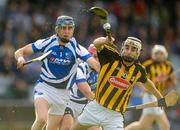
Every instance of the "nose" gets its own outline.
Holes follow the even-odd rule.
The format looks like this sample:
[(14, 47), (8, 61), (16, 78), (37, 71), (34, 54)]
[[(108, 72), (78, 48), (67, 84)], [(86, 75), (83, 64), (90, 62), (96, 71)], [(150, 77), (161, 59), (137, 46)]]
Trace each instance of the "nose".
[(129, 50), (128, 48), (127, 53), (130, 54), (131, 52), (130, 48)]
[(64, 30), (65, 33), (68, 33), (69, 31), (68, 27), (67, 29), (66, 27)]

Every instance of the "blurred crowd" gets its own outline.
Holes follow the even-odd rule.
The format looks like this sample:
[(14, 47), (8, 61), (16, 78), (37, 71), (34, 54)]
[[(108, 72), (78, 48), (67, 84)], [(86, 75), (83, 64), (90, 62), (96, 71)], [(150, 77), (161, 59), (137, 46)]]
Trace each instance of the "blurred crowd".
[[(40, 63), (31, 64), (19, 70), (16, 69), (16, 62), (13, 55), (15, 50), (27, 44), (35, 41), (38, 39), (47, 37), (54, 34), (54, 26), (56, 18), (60, 15), (69, 15), (73, 17), (76, 23), (75, 32), (75, 36), (80, 44), (86, 47), (91, 43), (93, 39), (99, 36), (105, 36), (105, 33), (102, 27), (102, 24), (99, 18), (88, 13), (86, 10), (93, 6), (99, 6), (105, 8), (109, 13), (108, 20), (112, 27), (112, 33), (116, 40), (115, 43), (120, 48), (123, 41), (128, 36), (134, 36), (140, 38), (143, 43), (143, 49), (141, 57), (141, 61), (149, 57), (152, 45), (157, 44), (164, 44), (168, 50), (170, 56), (175, 55), (179, 61), (180, 54), (180, 0), (173, 0), (169, 1), (163, 0), (97, 0), (52, 0), (54, 1), (46, 0), (0, 0), (0, 61), (1, 65), (0, 70), (0, 97), (6, 99), (12, 98), (23, 99), (21, 98), (28, 99), (31, 95), (29, 91), (32, 90), (35, 83), (38, 78), (40, 69)], [(173, 111), (176, 115), (180, 117), (180, 109), (177, 109), (177, 111)], [(175, 60), (175, 66), (178, 66), (178, 60)], [(34, 57), (26, 57), (30, 59)]]

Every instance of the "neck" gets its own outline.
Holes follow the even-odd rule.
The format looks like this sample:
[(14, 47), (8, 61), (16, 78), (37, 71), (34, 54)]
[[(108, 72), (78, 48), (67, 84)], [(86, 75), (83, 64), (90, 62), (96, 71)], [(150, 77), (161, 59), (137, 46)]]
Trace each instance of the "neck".
[(123, 63), (127, 66), (129, 67), (130, 66), (134, 63), (134, 61), (132, 62), (128, 62), (123, 60)]
[(59, 44), (63, 46), (65, 46), (66, 43), (62, 42), (59, 38), (58, 40)]

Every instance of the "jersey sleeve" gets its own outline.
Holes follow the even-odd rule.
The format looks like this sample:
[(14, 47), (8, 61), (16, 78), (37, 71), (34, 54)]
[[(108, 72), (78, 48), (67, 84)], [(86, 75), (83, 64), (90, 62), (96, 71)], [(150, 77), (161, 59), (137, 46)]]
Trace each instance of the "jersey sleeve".
[(77, 43), (75, 38), (73, 37), (71, 40), (72, 46), (74, 46), (77, 56), (77, 58), (79, 58), (84, 61), (86, 62), (91, 56), (87, 49), (81, 45)]
[(99, 53), (98, 51), (98, 56), (100, 64), (103, 65), (116, 59), (119, 57), (119, 53), (116, 51), (114, 51), (116, 50), (108, 46), (104, 46), (104, 47)]
[(141, 76), (138, 80), (137, 82), (140, 82), (145, 83), (147, 80), (147, 74), (146, 69), (142, 66), (141, 65), (140, 70)]
[(44, 51), (48, 45), (49, 45), (56, 40), (56, 37), (52, 36), (53, 37), (49, 37), (45, 39), (40, 39), (33, 43), (32, 44), (32, 50), (33, 48), (34, 53), (39, 52), (44, 52)]
[(82, 63), (78, 65), (77, 70), (76, 83), (78, 84), (79, 83), (86, 82), (86, 70), (84, 66), (82, 64), (84, 63)]
[(87, 49), (84, 47), (80, 45), (78, 45), (78, 49), (77, 52), (79, 56), (79, 58), (86, 62), (91, 56)]
[(169, 75), (170, 75), (168, 79), (169, 80), (173, 80), (171, 81), (176, 82), (176, 80), (173, 67), (171, 63), (169, 63), (170, 70), (169, 71)]
[(170, 64), (170, 70), (169, 74), (172, 74), (174, 71), (172, 64)]
[(44, 48), (43, 41), (46, 39), (42, 39), (38, 40), (36, 42), (32, 43), (32, 48), (34, 53), (39, 52), (43, 52), (43, 46)]

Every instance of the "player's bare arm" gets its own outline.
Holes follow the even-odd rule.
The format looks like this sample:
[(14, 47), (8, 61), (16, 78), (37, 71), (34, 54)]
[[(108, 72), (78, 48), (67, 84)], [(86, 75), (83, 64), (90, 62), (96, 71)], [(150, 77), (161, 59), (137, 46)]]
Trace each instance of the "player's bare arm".
[(100, 37), (96, 39), (93, 41), (94, 46), (96, 47), (99, 52), (104, 48), (104, 45), (107, 45), (112, 46), (114, 41), (114, 38), (111, 38), (111, 40), (108, 39), (108, 37)]
[(23, 67), (24, 62), (25, 64), (25, 59), (22, 57), (25, 55), (29, 55), (33, 54), (32, 45), (33, 44), (29, 44), (17, 50), (14, 54), (15, 58), (17, 61), (17, 68), (19, 68)]
[(157, 90), (153, 82), (149, 79), (147, 79), (147, 81), (143, 84), (149, 92), (153, 94), (158, 100), (162, 98), (163, 98), (163, 97), (159, 91)]
[(80, 82), (82, 83), (78, 83), (77, 85), (79, 89), (89, 101), (93, 100), (95, 96), (93, 92), (92, 92), (90, 87), (87, 82)]
[(86, 61), (90, 66), (90, 67), (97, 71), (98, 73), (100, 69), (100, 65), (98, 61), (96, 60), (94, 59), (96, 58), (91, 57)]

